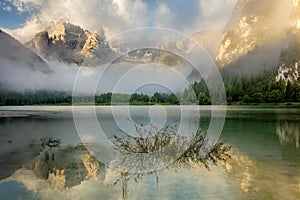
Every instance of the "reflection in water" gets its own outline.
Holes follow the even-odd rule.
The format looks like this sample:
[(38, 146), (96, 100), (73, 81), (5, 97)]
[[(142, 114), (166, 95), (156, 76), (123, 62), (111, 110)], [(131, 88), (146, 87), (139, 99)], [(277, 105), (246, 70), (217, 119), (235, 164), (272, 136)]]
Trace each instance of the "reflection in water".
[[(147, 132), (147, 138), (134, 137), (127, 135), (124, 137), (120, 138), (116, 136), (114, 142), (118, 148), (126, 153), (123, 157), (116, 157), (117, 161), (121, 160), (128, 165), (130, 163), (134, 163), (132, 166), (147, 169), (146, 165), (155, 165), (158, 157), (147, 157), (146, 161), (144, 156), (138, 157), (128, 157), (129, 154), (134, 154), (139, 153), (146, 154), (154, 152), (163, 153), (163, 149), (168, 145), (169, 155), (174, 154), (175, 150), (178, 149), (187, 149), (182, 155), (174, 155), (178, 156), (170, 166), (168, 166), (168, 169), (177, 169), (185, 167), (204, 165), (203, 166), (208, 169), (212, 165), (216, 165), (221, 161), (226, 163), (230, 157), (230, 147), (221, 142), (214, 145), (212, 145), (207, 136), (198, 131), (195, 136), (191, 139), (176, 134), (175, 129), (171, 127), (166, 127), (158, 134)], [(41, 156), (37, 163), (35, 161), (34, 170), (38, 175), (42, 172), (46, 172), (43, 177), (48, 180), (54, 182), (55, 186), (62, 188), (65, 187), (71, 187), (79, 184), (84, 180), (92, 178), (98, 179), (98, 175), (104, 172), (104, 165), (102, 164), (89, 154), (85, 148), (81, 145), (76, 147), (73, 149), (70, 147), (61, 151), (54, 151), (52, 146), (44, 152), (44, 156)], [(134, 173), (120, 171), (113, 184), (114, 185), (121, 181), (122, 189), (122, 199), (128, 199), (128, 182), (132, 179), (136, 182), (142, 179), (144, 175), (154, 175), (158, 186), (159, 179), (157, 171)], [(42, 143), (42, 145), (51, 143), (52, 144), (54, 140), (50, 140)], [(73, 167), (69, 168), (70, 167), (63, 168), (71, 163)], [(145, 132), (140, 134), (145, 136)], [(61, 159), (62, 160), (57, 162), (57, 159)], [(69, 151), (72, 155), (68, 155)], [(51, 159), (49, 159), (49, 155), (51, 155)], [(71, 156), (73, 158), (70, 163)], [(60, 145), (53, 147), (55, 148)]]
[(270, 166), (266, 163), (262, 162), (258, 162), (252, 159), (252, 158), (237, 151), (237, 149), (232, 149), (232, 157), (230, 163), (224, 164), (223, 166), (227, 175), (238, 183), (241, 190), (244, 192), (246, 199), (283, 199), (292, 200), (300, 198), (299, 184), (300, 178), (300, 174), (296, 172), (293, 174), (297, 176), (289, 177), (285, 175), (288, 173), (288, 169), (282, 169), (275, 166)]
[[(222, 142), (213, 145), (206, 133), (202, 134), (200, 130), (197, 131), (194, 136), (190, 136), (178, 134), (175, 127), (168, 125), (158, 131), (154, 128), (147, 129), (137, 128), (138, 135), (142, 136), (144, 137), (134, 137), (125, 133), (123, 137), (118, 136), (114, 136), (113, 142), (120, 153), (114, 158), (116, 159), (112, 162), (117, 164), (116, 169), (133, 173), (146, 172), (150, 172), (158, 170), (164, 166), (168, 167), (167, 163), (171, 164), (177, 167), (180, 166), (188, 166), (192, 163), (195, 163), (203, 165), (208, 169), (210, 165), (216, 165), (220, 161), (227, 161), (230, 157), (229, 152), (231, 146), (227, 146)], [(117, 166), (123, 167), (121, 169)]]
[[(115, 183), (121, 180), (122, 188), (122, 199), (128, 199), (127, 190), (129, 180), (133, 178), (136, 182), (145, 175), (154, 175), (156, 179), (156, 184), (158, 184), (158, 178), (157, 171), (161, 169), (160, 166), (162, 166), (161, 162), (166, 163), (172, 162), (172, 164), (166, 167), (169, 169), (171, 168), (178, 169), (180, 168), (201, 165), (208, 169), (212, 165), (216, 165), (222, 161), (226, 163), (231, 156), (229, 152), (232, 147), (225, 145), (222, 141), (214, 145), (213, 146), (206, 133), (202, 135), (200, 129), (191, 139), (190, 137), (177, 134), (176, 127), (171, 126), (167, 126), (157, 133), (156, 131), (152, 132), (147, 129), (137, 129), (138, 134), (145, 137), (134, 137), (127, 134), (123, 137), (114, 136), (114, 145), (122, 152), (120, 157), (116, 156), (116, 162), (121, 165), (126, 167), (122, 169), (129, 169), (129, 171), (121, 172), (120, 177)], [(138, 172), (131, 172), (132, 168), (137, 169), (143, 170)], [(150, 169), (159, 169), (149, 171), (147, 170), (150, 164)], [(154, 156), (146, 156), (151, 154), (155, 152)], [(181, 155), (180, 152), (184, 149), (185, 150)], [(140, 156), (136, 156), (136, 154), (140, 154)]]
[[(100, 181), (104, 184), (111, 185), (121, 184), (122, 188), (122, 199), (128, 199), (128, 184), (132, 179), (136, 182), (142, 180), (144, 176), (154, 175), (158, 187), (159, 180), (158, 171), (154, 171), (142, 173), (132, 173), (120, 171), (113, 171), (107, 168), (92, 156), (82, 144), (74, 146), (61, 147), (61, 139), (43, 138), (41, 140), (41, 146), (43, 150), (40, 155), (35, 158), (33, 164), (27, 168), (33, 172), (37, 178), (47, 181), (52, 187), (62, 190), (78, 186), (84, 182), (90, 180), (96, 180)], [(230, 157), (229, 153), (230, 147), (225, 145), (222, 143), (218, 143), (210, 148), (209, 140), (198, 132), (186, 152), (177, 159), (168, 169), (173, 169), (178, 170), (179, 168), (203, 165), (207, 168), (212, 165), (217, 165), (219, 161), (227, 162)], [(137, 151), (147, 153), (150, 151), (156, 150), (168, 141), (170, 142), (174, 139), (178, 139), (177, 135), (170, 134), (166, 132), (162, 135), (154, 135), (141, 141), (141, 138), (136, 138), (130, 137), (120, 138), (114, 137), (121, 148), (126, 144), (126, 152), (132, 153)], [(172, 149), (177, 148), (182, 148), (185, 138), (181, 138), (183, 142), (172, 143)], [(211, 149), (207, 154), (203, 154), (202, 149)], [(139, 163), (140, 161), (131, 160), (131, 162)]]
[(253, 177), (252, 177), (254, 173), (257, 169), (256, 164), (249, 157), (245, 156), (242, 155), (234, 150), (230, 163), (227, 163), (223, 164), (223, 166), (225, 170), (230, 176), (234, 176), (234, 179), (238, 181), (239, 186), (242, 191), (246, 193), (250, 192), (251, 188), (253, 188)]
[[(124, 198), (133, 199), (220, 199), (225, 200), (280, 199), (291, 200), (300, 199), (300, 149), (297, 144), (299, 144), (299, 122), (300, 110), (282, 109), (259, 109), (235, 107), (229, 110), (226, 123), (221, 137), (231, 145), (230, 160), (218, 166), (210, 166), (210, 170), (206, 170), (202, 165), (190, 161), (183, 165), (172, 165), (167, 169), (141, 175), (125, 173), (107, 168), (90, 154), (80, 142), (75, 130), (72, 118), (61, 116), (28, 118), (4, 119), (0, 120), (0, 199), (97, 199), (120, 199)], [(140, 141), (143, 148), (139, 148), (135, 142), (134, 145), (137, 152), (146, 147), (147, 142), (153, 141), (149, 137), (148, 141)], [(107, 119), (102, 116), (101, 121), (109, 127), (113, 127)], [(149, 149), (156, 150), (155, 146), (151, 145)], [(130, 139), (125, 137), (121, 144)], [(268, 116), (267, 120), (263, 121), (264, 116)], [(109, 132), (116, 133), (113, 128)], [(12, 139), (12, 144), (7, 142)], [(202, 123), (206, 123), (205, 118)]]
[(41, 154), (35, 159), (33, 164), (31, 168), (37, 177), (47, 180), (52, 183), (52, 185), (61, 189), (66, 188), (70, 188), (75, 186), (81, 184), (82, 181), (92, 179), (90, 178), (98, 179), (98, 176), (104, 168), (104, 165), (102, 164), (92, 156), (89, 153), (86, 148), (82, 144), (75, 146), (60, 147), (61, 141), (58, 139), (46, 139), (41, 139), (42, 143), (41, 145), (45, 148)]
[[(81, 164), (71, 165), (75, 162), (67, 151), (64, 160), (55, 160), (58, 164), (55, 169), (49, 172), (48, 178), (37, 178), (37, 174), (41, 173), (45, 168), (41, 167), (30, 170), (24, 168), (16, 171), (12, 176), (4, 181), (17, 181), (23, 183), (28, 190), (37, 194), (40, 199), (102, 199), (105, 197), (108, 199), (140, 199), (147, 195), (144, 199), (180, 199), (185, 196), (189, 199), (197, 199), (201, 197), (205, 199), (264, 199), (293, 199), (300, 196), (295, 180), (289, 180), (281, 173), (279, 169), (269, 167), (254, 161), (249, 157), (240, 153), (234, 148), (232, 152), (232, 158), (230, 162), (223, 163), (220, 168), (212, 167), (212, 171), (206, 171), (198, 165), (193, 165), (192, 168), (176, 168), (177, 174), (172, 170), (164, 170), (156, 172), (149, 176), (149, 174), (130, 174), (116, 171), (103, 167), (83, 150), (77, 147), (69, 148), (73, 153), (82, 158), (77, 160)], [(56, 155), (65, 153), (66, 148), (60, 148), (55, 151)], [(158, 181), (159, 176), (159, 184), (156, 193), (151, 183)], [(38, 162), (47, 162), (41, 158), (35, 161), (35, 165)], [(236, 183), (240, 190), (234, 190)], [(224, 193), (228, 187), (230, 190), (228, 194)], [(58, 168), (59, 163), (66, 167)], [(205, 198), (204, 194), (209, 195), (213, 195)], [(183, 196), (177, 194), (180, 190)], [(279, 186), (283, 190), (276, 190)], [(274, 175), (276, 175), (276, 181), (274, 181)], [(71, 176), (77, 176), (76, 180)], [(64, 183), (69, 182), (69, 184)]]
[(291, 122), (285, 121), (287, 122), (282, 122), (277, 124), (276, 130), (277, 136), (278, 134), (279, 140), (281, 145), (292, 144), (296, 146), (296, 148), (299, 148), (300, 136), (299, 130), (300, 132), (300, 124), (297, 122)]

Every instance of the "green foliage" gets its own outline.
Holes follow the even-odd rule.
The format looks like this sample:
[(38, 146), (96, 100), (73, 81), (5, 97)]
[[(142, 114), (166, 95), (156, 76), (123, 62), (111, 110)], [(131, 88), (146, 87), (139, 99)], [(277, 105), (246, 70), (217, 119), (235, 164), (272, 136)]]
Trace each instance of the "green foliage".
[(243, 96), (242, 101), (247, 104), (250, 103), (251, 103), (252, 100), (251, 97), (246, 94), (246, 95)]
[[(253, 77), (249, 76), (245, 77), (240, 76), (236, 77), (229, 72), (221, 71), (224, 82), (227, 100), (227, 104), (238, 103), (248, 104), (253, 103), (257, 104), (262, 103), (298, 102), (300, 101), (300, 80), (293, 82), (288, 81), (287, 83), (282, 79), (276, 82), (275, 73), (264, 71), (263, 71), (260, 76)], [(156, 104), (171, 105), (188, 104), (211, 105), (211, 94), (215, 100), (218, 98), (219, 92), (219, 87), (217, 86), (209, 91), (204, 81), (195, 82), (186, 87), (183, 92), (171, 93), (166, 93), (156, 92), (151, 96), (142, 93), (124, 94), (118, 93), (113, 95), (111, 92), (105, 93), (95, 96), (95, 100), (87, 96), (82, 96), (75, 98), (79, 104), (89, 104), (94, 103), (97, 105), (120, 105), (124, 104), (137, 105), (149, 105)], [(0, 106), (7, 105), (49, 105), (72, 104), (72, 97), (70, 93), (65, 92), (41, 90), (37, 91), (26, 90), (22, 92), (8, 91), (0, 87)]]
[(261, 103), (263, 102), (263, 94), (260, 92), (256, 92), (258, 93), (254, 93), (252, 96), (252, 102), (254, 103), (258, 103), (256, 104)]
[(102, 94), (100, 96), (96, 96), (95, 99), (95, 103), (98, 104), (108, 105), (111, 104), (112, 93), (106, 93)]
[(278, 90), (273, 90), (270, 92), (268, 92), (266, 96), (267, 98), (266, 97), (267, 102), (272, 103), (277, 103), (281, 102), (282, 98), (282, 93), (277, 89)]
[(178, 105), (179, 103), (179, 101), (177, 97), (174, 93), (172, 93), (169, 95), (168, 102), (172, 105)]
[(291, 102), (295, 100), (295, 90), (293, 84), (288, 80), (285, 93), (285, 97), (286, 101), (287, 101)]
[(189, 86), (184, 89), (183, 95), (181, 101), (182, 99), (182, 103), (187, 104), (193, 104), (197, 103), (197, 96), (195, 92), (192, 84), (189, 85)]
[(179, 99), (177, 98), (176, 94), (172, 93), (170, 94), (166, 93), (162, 93), (156, 92), (156, 94), (155, 92), (151, 98), (150, 97), (151, 104), (165, 104), (178, 105), (179, 103)]
[(292, 83), (288, 81), (287, 83), (282, 79), (276, 81), (274, 72), (269, 72), (263, 71), (262, 76), (250, 77), (251, 76), (245, 77), (235, 77), (227, 72), (223, 72), (222, 74), (225, 84), (227, 100), (228, 104), (235, 103), (239, 103), (241, 102), (246, 104), (253, 103), (257, 104), (262, 103), (269, 103), (292, 102), (299, 102), (300, 99), (298, 97), (300, 88), (298, 82)]
[(0, 105), (30, 105), (53, 104), (51, 105), (60, 104), (70, 104), (72, 103), (72, 99), (71, 95), (65, 92), (51, 91), (42, 90), (36, 91), (31, 91), (29, 90), (21, 92), (9, 91), (3, 90), (1, 91), (0, 92)]
[(198, 94), (198, 104), (201, 105), (210, 105), (211, 103), (210, 97), (205, 94), (206, 93), (200, 92)]

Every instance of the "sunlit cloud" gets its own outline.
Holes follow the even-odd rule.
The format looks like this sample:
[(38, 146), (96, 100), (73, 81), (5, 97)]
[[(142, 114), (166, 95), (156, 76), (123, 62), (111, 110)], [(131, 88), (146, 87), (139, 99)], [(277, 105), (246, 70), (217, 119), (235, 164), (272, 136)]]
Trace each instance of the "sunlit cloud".
[[(80, 0), (67, 1), (49, 0), (6, 0), (20, 12), (28, 12), (30, 16), (23, 26), (15, 30), (7, 30), (18, 39), (24, 42), (37, 32), (45, 30), (46, 24), (63, 19), (91, 31), (96, 31), (103, 27), (108, 35), (112, 35), (125, 30), (141, 27), (150, 26), (156, 26), (174, 29), (179, 31), (191, 33), (214, 27), (220, 32), (227, 23), (232, 10), (237, 0), (215, 0), (211, 1), (207, 0), (191, 1), (184, 2), (160, 1), (126, 0), (91, 0), (87, 2)], [(186, 4), (192, 4), (188, 6), (183, 6)]]

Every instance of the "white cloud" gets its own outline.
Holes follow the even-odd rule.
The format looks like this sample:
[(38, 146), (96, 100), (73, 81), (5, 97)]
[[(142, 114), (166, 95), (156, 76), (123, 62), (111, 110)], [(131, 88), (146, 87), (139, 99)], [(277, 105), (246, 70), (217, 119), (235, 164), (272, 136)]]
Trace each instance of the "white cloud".
[[(141, 0), (91, 0), (87, 1), (77, 0), (67, 0), (63, 1), (59, 0), (8, 0), (21, 12), (27, 12), (34, 11), (31, 19), (25, 23), (24, 27), (13, 32), (15, 37), (23, 41), (26, 39), (22, 38), (18, 38), (26, 31), (30, 35), (30, 31), (34, 31), (35, 27), (39, 27), (46, 22), (55, 22), (61, 19), (64, 19), (72, 23), (79, 25), (88, 30), (95, 31), (104, 26), (105, 31), (111, 34), (119, 32), (127, 29), (144, 26), (148, 23), (146, 18), (147, 8), (147, 4)], [(21, 32), (23, 33), (16, 33)]]
[(210, 32), (221, 34), (222, 31), (230, 16), (230, 14), (237, 0), (209, 0), (189, 1), (183, 2), (187, 4), (193, 2), (195, 5), (195, 9), (199, 7), (199, 11), (189, 13), (190, 7), (186, 10), (172, 4), (172, 2), (162, 2), (158, 1), (151, 5), (142, 0), (91, 0), (87, 1), (79, 0), (8, 0), (21, 12), (28, 12), (32, 15), (23, 27), (15, 30), (5, 30), (23, 42), (30, 40), (34, 34), (45, 29), (50, 24), (62, 19), (69, 21), (91, 31), (96, 31), (103, 27), (107, 35), (110, 36), (125, 30), (152, 25), (161, 27), (170, 28), (192, 34), (197, 31), (202, 30), (206, 30)]
[(44, 0), (7, 0), (7, 2), (9, 2), (14, 6), (15, 6), (18, 11), (21, 12), (29, 12), (36, 8), (38, 7), (36, 6), (41, 6), (43, 4)]
[(11, 6), (5, 6), (7, 7), (3, 7), (3, 10), (10, 12), (11, 12), (12, 8)]
[(147, 4), (143, 2), (140, 0), (134, 0), (136, 1), (130, 0), (113, 0), (113, 4), (116, 5), (117, 10), (116, 11), (117, 15), (122, 19), (129, 25), (135, 25), (142, 26), (146, 24), (147, 22), (146, 16), (147, 8)]
[[(199, 0), (199, 14), (197, 17), (198, 19), (194, 26), (187, 30), (188, 34), (192, 35), (200, 44), (205, 46), (210, 54), (214, 57), (222, 39), (222, 33), (228, 22), (230, 18), (232, 12), (238, 0)], [(194, 36), (193, 33), (194, 33), (197, 32)]]
[(153, 13), (153, 25), (159, 27), (174, 28), (174, 27), (176, 23), (176, 16), (166, 4), (162, 3), (160, 4), (159, 4), (157, 8)]
[(32, 39), (36, 33), (40, 32), (46, 29), (50, 26), (51, 26), (51, 23), (47, 21), (42, 21), (38, 19), (35, 17), (32, 18), (24, 24), (24, 26), (20, 28), (12, 30), (6, 29), (2, 29), (6, 32), (17, 38), (20, 42), (24, 43)]
[(199, 22), (196, 24), (201, 27), (203, 28), (201, 29), (223, 29), (230, 17), (233, 9), (236, 4), (237, 0), (199, 0), (200, 5), (199, 16)]

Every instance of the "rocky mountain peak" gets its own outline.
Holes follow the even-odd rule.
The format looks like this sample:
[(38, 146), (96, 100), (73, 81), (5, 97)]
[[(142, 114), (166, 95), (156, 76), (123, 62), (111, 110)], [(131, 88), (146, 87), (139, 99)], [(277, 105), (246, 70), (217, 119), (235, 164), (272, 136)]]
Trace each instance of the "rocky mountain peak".
[(82, 42), (85, 39), (84, 36), (85, 31), (79, 26), (60, 20), (53, 28), (53, 29), (49, 31), (49, 36), (52, 41), (53, 44), (63, 45), (70, 49), (79, 49)]
[(57, 59), (63, 62), (70, 63), (74, 63), (78, 65), (82, 65), (87, 58), (97, 58), (101, 59), (107, 55), (111, 50), (108, 44), (105, 40), (105, 33), (103, 29), (100, 29), (99, 34), (96, 32), (91, 32), (82, 28), (81, 27), (62, 20), (60, 20), (51, 28), (42, 32), (36, 34), (34, 38), (25, 44), (30, 48), (38, 52), (44, 56), (51, 59)]

